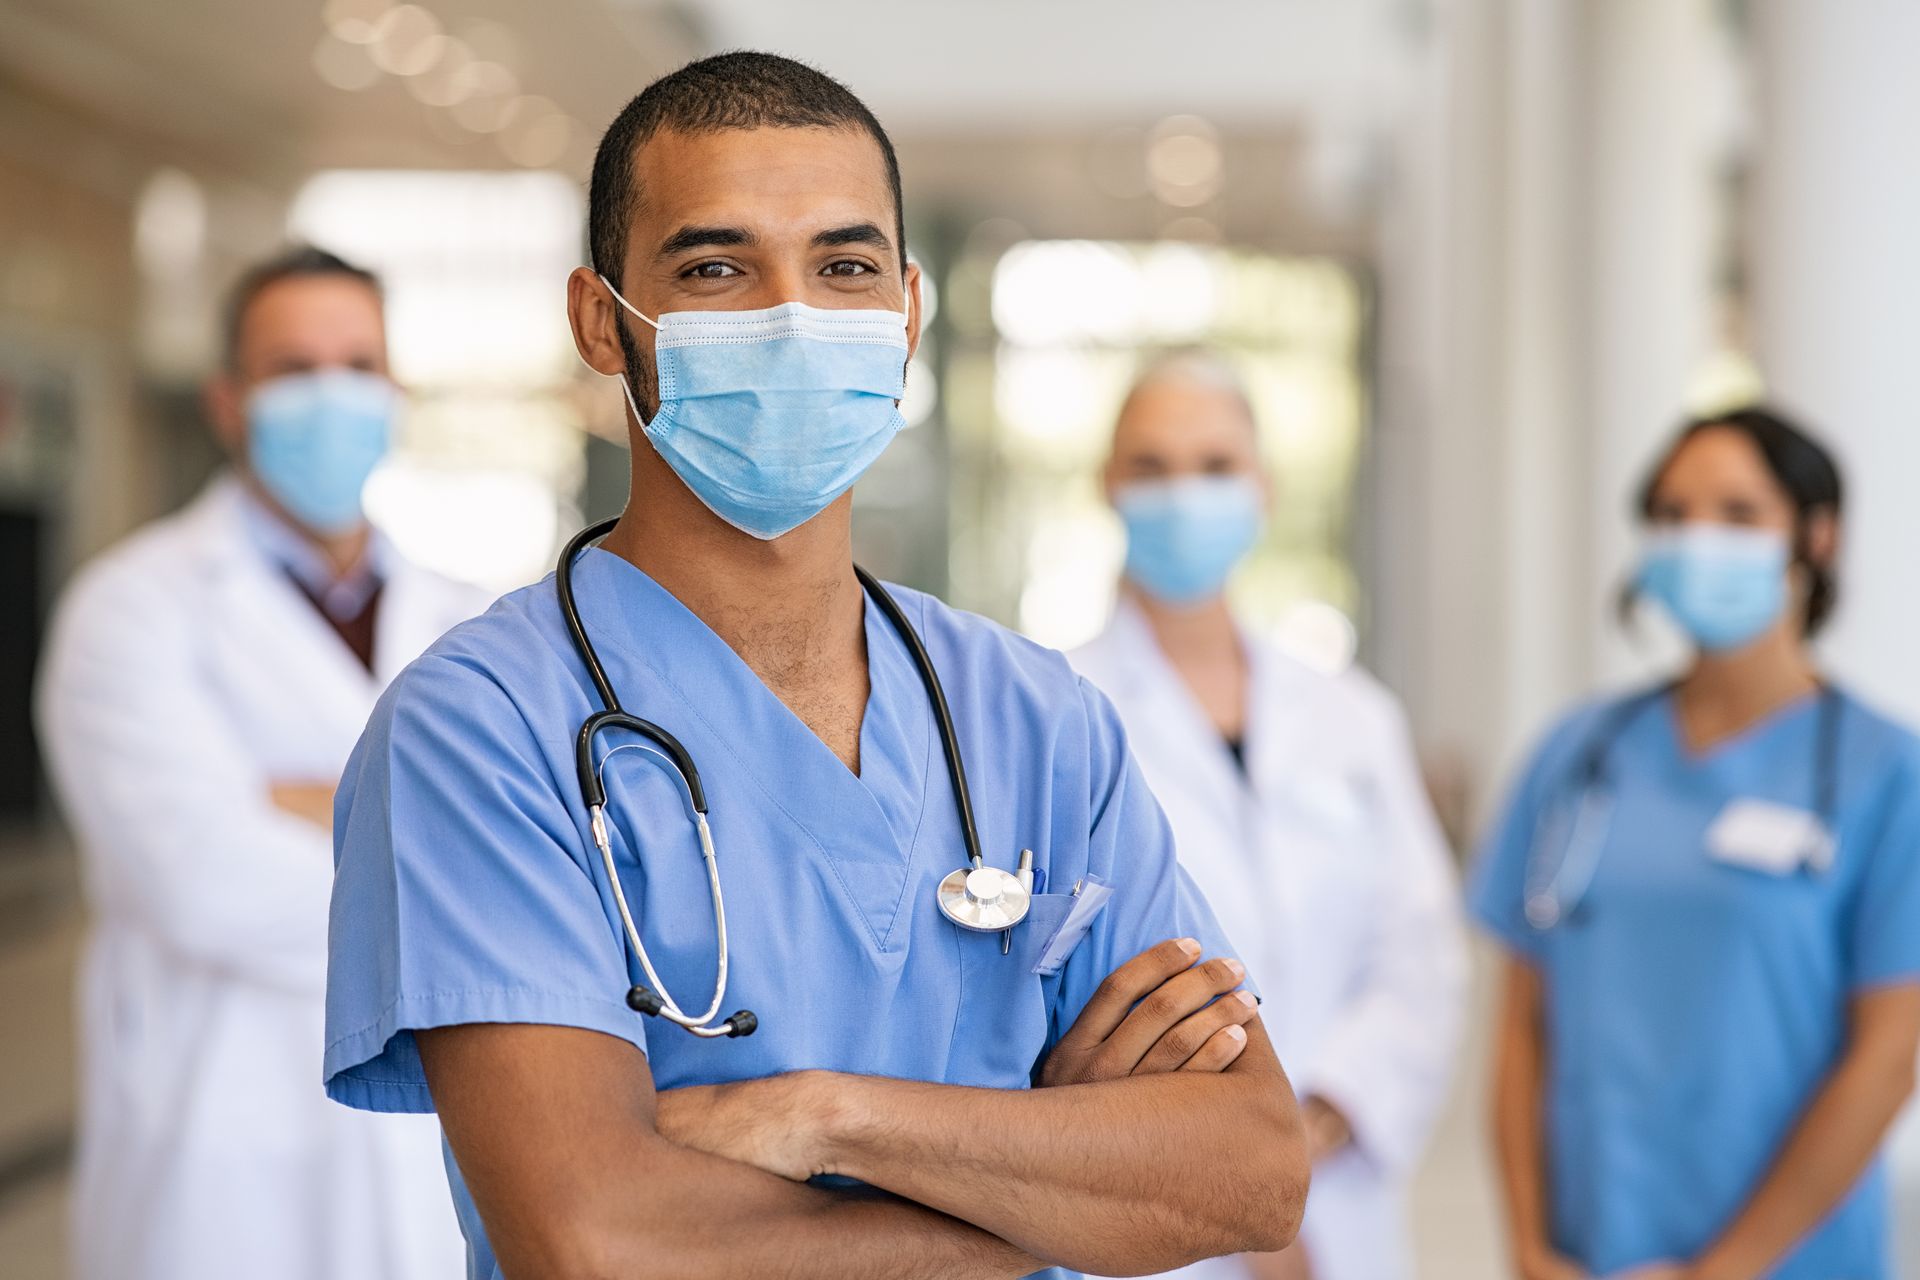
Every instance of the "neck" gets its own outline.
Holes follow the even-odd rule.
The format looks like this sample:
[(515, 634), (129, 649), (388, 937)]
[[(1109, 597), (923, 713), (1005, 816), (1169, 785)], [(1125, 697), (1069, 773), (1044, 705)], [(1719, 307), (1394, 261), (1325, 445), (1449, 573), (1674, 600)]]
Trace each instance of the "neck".
[(695, 614), (766, 679), (799, 665), (846, 662), (849, 650), (864, 655), (864, 600), (852, 568), (850, 498), (845, 495), (813, 520), (777, 539), (762, 541), (725, 524), (676, 481), (661, 484), (656, 476), (643, 479), (636, 465), (635, 495), (603, 547), (633, 563)]
[(361, 565), (366, 555), (371, 536), (371, 527), (363, 520), (347, 531), (333, 534), (324, 533), (311, 529), (291, 514), (251, 476), (243, 477), (254, 498), (286, 526), (319, 552), (335, 581), (346, 578)]
[(1122, 588), (1144, 615), (1160, 650), (1212, 725), (1229, 739), (1245, 739), (1249, 690), (1249, 664), (1229, 609), (1220, 594), (1188, 606), (1173, 606), (1156, 600), (1129, 581)]
[(1122, 584), (1122, 592), (1143, 614), (1160, 648), (1172, 657), (1217, 655), (1227, 649), (1238, 655), (1240, 646), (1238, 633), (1223, 593), (1192, 604), (1174, 605), (1158, 600), (1129, 580)]
[(1707, 741), (1740, 730), (1819, 688), (1821, 682), (1813, 658), (1797, 628), (1785, 620), (1757, 640), (1738, 650), (1700, 654), (1675, 691), (1680, 710), (1695, 741)]
[(302, 534), (321, 552), (336, 580), (345, 578), (359, 567), (365, 557), (370, 537), (370, 528), (364, 522), (353, 530), (343, 534), (323, 536), (301, 528)]

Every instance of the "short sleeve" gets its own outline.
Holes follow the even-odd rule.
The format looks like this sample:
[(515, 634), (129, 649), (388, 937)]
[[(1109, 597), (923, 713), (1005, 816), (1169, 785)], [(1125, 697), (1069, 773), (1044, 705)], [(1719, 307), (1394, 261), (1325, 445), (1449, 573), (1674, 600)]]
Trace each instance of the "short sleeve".
[(1848, 946), (1851, 986), (1858, 989), (1920, 979), (1920, 746), (1910, 751), (1912, 760), (1896, 774), (1885, 791), (1886, 816), (1878, 825), (1873, 846), (1864, 851), (1866, 861), (1859, 885)]
[(628, 985), (625, 957), (561, 785), (516, 705), (488, 675), (452, 658), (429, 656), (410, 667), (383, 698), (348, 765), (336, 806), (336, 867), (329, 935), (325, 1077), (328, 1096), (349, 1106), (378, 1111), (432, 1111), (414, 1039), (418, 1030), (472, 1023), (552, 1024), (605, 1032), (646, 1049), (642, 1020), (623, 1004)]
[(1467, 902), (1473, 919), (1507, 949), (1533, 961), (1538, 959), (1542, 945), (1541, 933), (1526, 920), (1525, 911), (1527, 865), (1539, 834), (1545, 807), (1552, 802), (1552, 787), (1563, 752), (1559, 748), (1569, 734), (1564, 726), (1537, 749), (1521, 777), (1513, 786), (1480, 847), (1468, 877)]
[(1129, 750), (1119, 717), (1106, 697), (1083, 678), (1078, 683), (1087, 716), (1091, 827), (1087, 870), (1113, 886), (1114, 894), (1066, 965), (1055, 1007), (1054, 1036), (1073, 1024), (1100, 983), (1123, 963), (1156, 944), (1178, 937), (1192, 937), (1201, 944), (1205, 957), (1238, 956), (1199, 889), (1177, 861), (1173, 831)]

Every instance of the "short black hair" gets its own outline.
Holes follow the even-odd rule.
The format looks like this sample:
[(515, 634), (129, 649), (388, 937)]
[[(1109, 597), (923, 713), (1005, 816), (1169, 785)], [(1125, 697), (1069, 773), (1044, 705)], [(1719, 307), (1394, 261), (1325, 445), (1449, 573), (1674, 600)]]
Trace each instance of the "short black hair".
[(1731, 429), (1753, 443), (1771, 475), (1796, 509), (1795, 557), (1809, 572), (1809, 590), (1802, 618), (1807, 636), (1818, 634), (1838, 606), (1838, 584), (1834, 565), (1811, 562), (1805, 543), (1808, 519), (1823, 513), (1837, 520), (1842, 513), (1845, 493), (1841, 471), (1831, 451), (1803, 427), (1776, 409), (1757, 404), (1721, 413), (1705, 415), (1685, 422), (1642, 483), (1637, 506), (1642, 517), (1652, 516), (1659, 482), (1681, 449), (1693, 438), (1708, 430)]
[(633, 167), (638, 148), (662, 130), (693, 134), (767, 127), (806, 128), (851, 128), (866, 132), (879, 146), (894, 204), (897, 248), (903, 267), (906, 259), (901, 179), (896, 152), (885, 130), (864, 103), (836, 79), (797, 60), (764, 52), (734, 51), (699, 59), (651, 83), (623, 108), (602, 137), (594, 160), (589, 197), (589, 247), (594, 269), (618, 287), (626, 251), (629, 222), (638, 191)]
[(363, 283), (379, 298), (383, 297), (382, 285), (376, 274), (318, 247), (303, 244), (293, 246), (248, 268), (234, 284), (228, 295), (224, 323), (224, 359), (229, 370), (237, 368), (240, 337), (246, 313), (258, 296), (274, 285), (288, 279), (324, 277), (343, 277)]

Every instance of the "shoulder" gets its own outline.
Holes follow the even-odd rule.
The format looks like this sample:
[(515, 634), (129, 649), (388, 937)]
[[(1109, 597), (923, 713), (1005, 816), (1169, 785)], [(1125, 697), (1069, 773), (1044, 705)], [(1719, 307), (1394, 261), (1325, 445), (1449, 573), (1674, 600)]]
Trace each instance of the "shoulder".
[(1371, 737), (1404, 735), (1407, 730), (1404, 710), (1396, 696), (1370, 672), (1354, 662), (1334, 673), (1309, 665), (1270, 640), (1256, 639), (1250, 642), (1261, 666), (1264, 685), (1288, 706), (1318, 723), (1339, 727)]
[(424, 565), (397, 550), (391, 551), (391, 573), (395, 578), (403, 577), (412, 589), (431, 601), (436, 609), (462, 619), (476, 617), (498, 598), (498, 593)]
[[(198, 617), (191, 584), (210, 560), (204, 513), (191, 506), (140, 527), (86, 562), (63, 589), (56, 608), (55, 628), (60, 631), (112, 616), (129, 633), (164, 624), (167, 616)], [(130, 610), (140, 613), (140, 627), (124, 627)]]
[(1118, 621), (1111, 621), (1097, 636), (1065, 652), (1065, 656), (1074, 669), (1104, 688), (1110, 688), (1117, 679), (1128, 674), (1129, 663), (1126, 658), (1126, 640)]
[(455, 624), (396, 676), (380, 700), (375, 721), (406, 723), (473, 720), (485, 716), (489, 710), (517, 702), (528, 696), (540, 696), (573, 665), (569, 655), (558, 668), (554, 658), (571, 654), (550, 577), (500, 597), (482, 612)]
[(1875, 776), (1899, 787), (1920, 788), (1920, 735), (1903, 722), (1848, 690), (1836, 689), (1843, 717), (1837, 727), (1839, 749), (1850, 762), (1845, 772)]
[(1078, 699), (1079, 678), (1065, 654), (1031, 640), (1009, 628), (977, 614), (948, 605), (930, 594), (892, 585), (888, 588), (920, 631), (938, 667), (952, 662), (971, 674), (990, 675), (1008, 684), (1018, 695), (1043, 700)]
[(1056, 765), (1076, 760), (1098, 771), (1104, 767), (1104, 744), (1125, 742), (1118, 715), (1105, 695), (1095, 688), (1062, 652), (1036, 642), (997, 622), (949, 605), (924, 592), (889, 587), (922, 635), (956, 715), (962, 711), (1001, 734), (1020, 735), (1024, 742), (1049, 744)]
[(1578, 701), (1551, 721), (1534, 740), (1524, 759), (1523, 777), (1529, 780), (1559, 777), (1579, 767), (1582, 759), (1604, 742), (1624, 736), (1638, 718), (1654, 709), (1652, 704), (1664, 695), (1664, 685), (1610, 691)]

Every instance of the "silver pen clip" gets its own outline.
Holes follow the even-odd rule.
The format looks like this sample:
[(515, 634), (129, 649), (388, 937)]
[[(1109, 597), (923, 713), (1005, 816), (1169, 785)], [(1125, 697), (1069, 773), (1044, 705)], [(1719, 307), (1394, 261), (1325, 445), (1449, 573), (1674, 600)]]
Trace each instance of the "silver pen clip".
[[(1031, 910), (1031, 898), (1034, 879), (1033, 865), (1034, 857), (1032, 849), (1022, 849), (1020, 856), (1017, 873), (1019, 881), (1027, 894), (1028, 910)], [(1006, 955), (1010, 953), (1012, 927), (1002, 931), (1002, 954)]]

